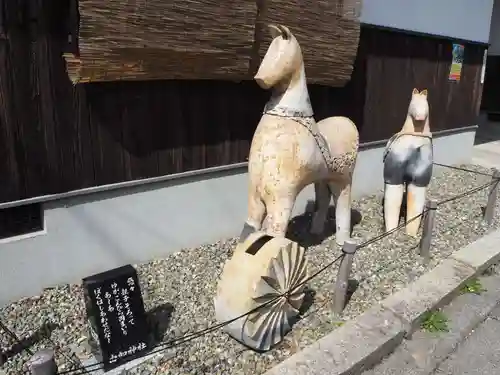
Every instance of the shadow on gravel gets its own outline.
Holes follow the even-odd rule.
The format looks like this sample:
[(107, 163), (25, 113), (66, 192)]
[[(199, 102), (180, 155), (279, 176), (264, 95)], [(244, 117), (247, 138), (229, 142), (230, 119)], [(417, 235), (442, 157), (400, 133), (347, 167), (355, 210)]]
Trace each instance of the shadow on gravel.
[(353, 295), (359, 287), (360, 283), (359, 281), (354, 279), (349, 279), (348, 282), (345, 305), (347, 306), (349, 303)]
[(160, 343), (164, 340), (164, 336), (170, 324), (172, 315), (174, 311), (174, 306), (169, 303), (164, 303), (146, 312), (147, 320), (150, 328), (151, 336), (151, 340), (153, 345)]
[(0, 353), (0, 366), (2, 366), (6, 361), (25, 350), (29, 350), (29, 348), (42, 341), (46, 339), (50, 338), (53, 331), (61, 327), (55, 323), (49, 322), (44, 322), (34, 333), (27, 337), (21, 338), (19, 342), (14, 343), (11, 347)]
[[(310, 229), (312, 220), (312, 212), (314, 209), (314, 201), (309, 201), (305, 213), (295, 216), (290, 222), (287, 232), (286, 237), (306, 248), (321, 244), (327, 238), (335, 234), (336, 230), (335, 215), (335, 206), (330, 206), (328, 210), (327, 219), (323, 233), (319, 235), (314, 235), (310, 233)], [(360, 212), (352, 208), (351, 213), (351, 232), (355, 225), (357, 225), (362, 221), (362, 216)]]

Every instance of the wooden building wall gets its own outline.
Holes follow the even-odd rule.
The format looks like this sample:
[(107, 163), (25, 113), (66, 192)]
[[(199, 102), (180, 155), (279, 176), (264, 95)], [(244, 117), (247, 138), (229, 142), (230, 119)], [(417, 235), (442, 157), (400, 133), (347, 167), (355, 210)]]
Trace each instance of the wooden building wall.
[[(254, 82), (181, 81), (121, 82), (72, 86), (66, 74), (61, 52), (66, 43), (63, 26), (40, 20), (36, 14), (21, 19), (15, 9), (16, 0), (0, 0), (3, 5), (0, 24), (0, 202), (56, 193), (93, 186), (169, 174), (245, 161), (253, 132), (269, 93), (261, 91)], [(412, 88), (429, 89), (431, 109), (431, 126), (434, 131), (475, 124), (481, 95), (480, 72), (484, 46), (466, 43), (462, 80), (458, 83), (448, 81), (452, 49), (450, 40), (408, 34), (363, 26), (355, 69), (350, 83), (345, 88), (310, 87), (311, 100), (318, 120), (331, 115), (347, 115), (358, 124), (363, 142), (386, 139), (402, 126)]]
[(481, 109), (491, 113), (499, 114), (500, 114), (500, 56), (491, 55), (487, 57), (485, 76), (483, 93), (481, 105)]

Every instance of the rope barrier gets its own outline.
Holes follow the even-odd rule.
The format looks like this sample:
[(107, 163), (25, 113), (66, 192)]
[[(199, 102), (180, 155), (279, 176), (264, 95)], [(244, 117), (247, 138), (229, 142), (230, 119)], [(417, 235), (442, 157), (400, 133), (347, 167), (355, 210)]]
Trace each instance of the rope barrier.
[(403, 223), (392, 229), (364, 242), (357, 246), (358, 250), (368, 246), (373, 243), (377, 242), (390, 235), (400, 230), (410, 223), (425, 215), (425, 213), (429, 211), (429, 209), (425, 208), (422, 213)]
[[(220, 323), (199, 331), (194, 332), (176, 339), (161, 343), (154, 347), (154, 349), (145, 355), (152, 355), (172, 348), (187, 343), (207, 334), (215, 331), (219, 329), (251, 314), (272, 303), (281, 298), (286, 297), (286, 293), (279, 295), (267, 302), (258, 306), (250, 311), (230, 320)], [(342, 258), (344, 254), (342, 254), (313, 274), (295, 287), (297, 288), (305, 284), (330, 267)], [(89, 366), (86, 368), (92, 367), (92, 372), (99, 369), (94, 366), (100, 366), (105, 362), (100, 362)], [(75, 370), (69, 370), (59, 373), (59, 375), (73, 374), (80, 369)], [(81, 374), (83, 373), (76, 373)]]
[(494, 184), (498, 184), (499, 180), (494, 180), (487, 183), (476, 188), (458, 195), (444, 200), (437, 203), (437, 206), (440, 206), (444, 204), (449, 203), (462, 198), (473, 194), (485, 189), (486, 188)]
[[(276, 297), (264, 304), (258, 306), (252, 310), (228, 321), (217, 324), (200, 331), (157, 345), (154, 349), (145, 355), (152, 355), (181, 345), (194, 340), (207, 334), (217, 330), (239, 319), (249, 315), (267, 305), (286, 295), (283, 294)], [(357, 246), (359, 250), (392, 234), (403, 228), (409, 223), (424, 215), (429, 210), (425, 209), (423, 213), (416, 216), (408, 221), (389, 231), (383, 233)], [(342, 254), (324, 266), (297, 285), (297, 288), (305, 284), (325, 271), (343, 258), (344, 254)], [(89, 371), (96, 371), (102, 368), (104, 362), (100, 362), (83, 368), (83, 372), (78, 372), (80, 369), (69, 370), (59, 373), (59, 375), (78, 375), (88, 373), (89, 368), (93, 368)]]
[(476, 171), (469, 169), (466, 168), (449, 165), (433, 162), (433, 166), (434, 165), (451, 169), (456, 170), (472, 173), (480, 175), (489, 177), (493, 178), (495, 177), (491, 174), (490, 174), (483, 172)]
[[(248, 312), (230, 320), (214, 325), (203, 330), (192, 333), (177, 339), (174, 339), (158, 345), (151, 351), (145, 355), (152, 355), (172, 348), (187, 343), (207, 334), (217, 330), (235, 321), (251, 314), (282, 297), (286, 297), (286, 295), (282, 294), (265, 303), (265, 304), (260, 305)], [(363, 248), (388, 236), (405, 227), (409, 223), (424, 215), (427, 210), (393, 229), (375, 237), (357, 246), (358, 249)], [(325, 271), (343, 258), (344, 254), (343, 253), (311, 275), (295, 287), (297, 288), (305, 284)], [(85, 372), (76, 373), (79, 369), (60, 372), (59, 375), (66, 375), (68, 374), (79, 375), (87, 372), (88, 368), (92, 368), (91, 372), (100, 369), (104, 362), (100, 362), (86, 367)]]
[[(215, 331), (239, 319), (249, 315), (282, 297), (287, 297), (283, 294), (276, 297), (264, 304), (260, 305), (248, 312), (230, 320), (214, 325), (203, 330), (192, 333), (187, 335), (158, 345), (151, 351), (145, 355), (152, 355), (181, 345), (194, 340), (207, 334)], [(425, 209), (424, 212), (401, 224), (397, 227), (389, 231), (383, 233), (357, 246), (359, 250), (390, 235), (405, 227), (409, 223), (423, 216), (429, 209)], [(344, 254), (342, 254), (324, 266), (297, 285), (297, 288), (305, 284), (325, 271), (343, 258)], [(86, 372), (78, 372), (80, 369), (69, 370), (59, 373), (59, 375), (78, 375), (88, 373), (89, 368), (93, 368), (89, 371), (96, 371), (102, 368), (104, 362), (100, 362), (89, 366), (82, 370)]]
[[(59, 352), (62, 356), (66, 358), (66, 360), (74, 366), (81, 370), (85, 371), (84, 365), (83, 367), (80, 362), (63, 352), (65, 351), (61, 350)], [(60, 345), (58, 345), (48, 336), (46, 339), (52, 344), (55, 350)]]
[[(221, 323), (215, 324), (207, 328), (164, 342), (158, 344), (150, 351), (144, 354), (142, 357), (151, 355), (180, 346), (219, 329), (251, 314), (283, 297), (287, 297), (288, 292), (277, 296), (269, 301), (256, 307), (250, 311), (230, 320)], [(435, 165), (491, 177), (492, 181), (453, 197), (444, 200), (437, 203), (438, 206), (454, 201), (473, 194), (500, 182), (500, 178), (496, 178), (492, 175), (481, 172), (459, 167), (451, 166), (438, 163), (432, 163)], [(430, 210), (426, 207), (422, 213), (399, 225), (395, 228), (386, 232), (380, 234), (358, 245), (357, 250), (362, 249), (389, 236), (405, 227), (409, 223), (422, 217)], [(59, 372), (59, 375), (73, 375), (88, 374), (103, 368), (104, 361), (87, 366), (77, 366), (80, 368)], [(322, 267), (302, 282), (296, 288), (300, 287), (328, 269), (344, 257), (343, 253), (332, 261)], [(10, 335), (20, 342), (18, 338), (0, 321), (0, 328), (2, 328)], [(386, 267), (387, 265), (378, 269), (377, 272)], [(25, 350), (30, 354), (33, 354), (27, 349)], [(414, 250), (414, 246), (409, 250)]]
[[(388, 262), (383, 265), (377, 268), (370, 276), (366, 276), (360, 280), (359, 279), (359, 284), (361, 284), (363, 283), (371, 277), (375, 275), (379, 274), (379, 272), (383, 270), (388, 268), (392, 263), (390, 262)], [(417, 245), (411, 246), (407, 251), (403, 253), (403, 255), (407, 255), (411, 253), (413, 251), (418, 248), (418, 243)]]
[[(20, 345), (22, 345), (22, 342), (18, 336), (12, 331), (1, 321), (0, 322), (0, 328), (2, 328), (11, 338), (12, 339)], [(28, 354), (33, 355), (33, 352), (27, 348), (25, 348), (26, 352), (28, 352)]]

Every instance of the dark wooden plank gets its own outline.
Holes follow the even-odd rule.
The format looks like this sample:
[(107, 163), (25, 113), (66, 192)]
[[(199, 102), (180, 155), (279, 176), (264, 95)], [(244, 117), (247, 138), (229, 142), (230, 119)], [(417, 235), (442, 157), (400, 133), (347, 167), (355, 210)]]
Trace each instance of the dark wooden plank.
[(59, 20), (65, 20), (64, 27), (64, 37), (65, 41), (63, 51), (77, 55), (79, 53), (78, 44), (79, 23), (78, 0), (59, 0), (60, 2), (59, 7), (64, 10), (63, 16)]
[(16, 155), (15, 129), (14, 114), (14, 107), (12, 102), (11, 77), (8, 40), (0, 40), (0, 202), (17, 199), (24, 194), (24, 188), (21, 173)]
[[(366, 82), (366, 99), (364, 111), (364, 123), (360, 137), (361, 141), (367, 142), (375, 140), (378, 136), (383, 137), (383, 134), (378, 135), (379, 129), (379, 121), (377, 121), (377, 113), (380, 113), (386, 109), (381, 107), (384, 103), (384, 100), (390, 100), (389, 95), (385, 96), (379, 92), (381, 83), (386, 84), (386, 77), (383, 76), (384, 60), (381, 56), (372, 53), (377, 50), (377, 41), (384, 38), (377, 38), (380, 31), (375, 31), (367, 34), (362, 42), (367, 44), (366, 53), (367, 53)], [(389, 131), (395, 126), (389, 126), (385, 123), (384, 127)]]
[(452, 62), (452, 51), (453, 47), (451, 41), (447, 41), (442, 44), (444, 44), (443, 55), (443, 59), (445, 66), (443, 77), (441, 77), (442, 87), (443, 91), (447, 93), (447, 99), (439, 112), (441, 122), (434, 129), (444, 130), (449, 128), (459, 119), (458, 115), (462, 113), (462, 108), (458, 108), (457, 105), (460, 100), (460, 95), (461, 89), (464, 85), (463, 78), (463, 67), (462, 70), (461, 80), (457, 82), (449, 80), (449, 75)]
[(184, 130), (186, 135), (185, 142), (182, 146), (183, 148), (183, 170), (192, 170), (205, 168), (205, 152), (204, 137), (207, 130), (216, 124), (217, 119), (212, 115), (209, 104), (213, 99), (210, 98), (217, 94), (210, 90), (210, 82), (206, 81), (186, 81), (181, 87), (181, 104), (184, 122), (180, 125)]
[(7, 0), (0, 0), (0, 40), (5, 40), (6, 38), (5, 16), (5, 1)]
[[(75, 160), (75, 171), (80, 176), (78, 188), (84, 188), (99, 185), (98, 181), (95, 174), (95, 154), (92, 152), (93, 148), (90, 120), (90, 114), (86, 96), (86, 92), (82, 84), (73, 88), (66, 86), (68, 95), (72, 102), (72, 106), (64, 116), (67, 120), (63, 120), (63, 122), (74, 126), (75, 146), (74, 154)], [(61, 89), (61, 95), (64, 95), (64, 90)]]
[[(253, 80), (239, 83), (228, 103), (230, 135), (231, 142), (229, 163), (235, 163), (242, 162), (247, 160), (253, 134), (260, 120), (264, 106), (270, 95), (270, 92), (261, 89)], [(219, 95), (223, 95), (223, 91), (218, 91)]]
[(465, 55), (465, 67), (467, 80), (470, 81), (470, 85), (471, 89), (467, 91), (469, 98), (468, 115), (470, 116), (465, 121), (469, 123), (477, 124), (478, 117), (482, 92), (481, 75), (485, 47), (480, 45), (469, 45), (469, 51)]
[(53, 116), (58, 144), (62, 178), (67, 191), (93, 186), (97, 184), (94, 173), (92, 146), (90, 131), (90, 120), (85, 88), (81, 86), (74, 87), (66, 74), (64, 62), (61, 53), (67, 42), (62, 37), (58, 39), (52, 39), (49, 44), (50, 74), (53, 88), (51, 93), (54, 117)]
[(153, 116), (153, 106), (151, 101), (151, 97), (154, 91), (150, 89), (151, 85), (147, 82), (133, 82), (129, 84), (122, 85), (119, 96), (120, 107), (122, 114), (123, 147), (126, 178), (129, 180), (142, 179), (158, 176), (159, 171), (158, 160), (158, 152), (155, 146), (155, 136), (154, 131), (161, 119)]
[[(248, 82), (241, 82), (238, 86), (239, 90), (231, 92), (233, 95), (227, 97), (227, 104), (228, 138), (228, 146), (229, 150), (227, 162), (229, 164), (233, 164), (240, 160), (241, 148), (245, 146), (241, 141), (244, 136), (243, 128), (246, 126), (252, 126), (252, 122), (255, 129), (259, 122), (261, 116), (248, 118), (248, 113), (247, 108), (251, 106), (256, 113), (262, 114), (263, 107), (261, 108), (253, 107), (251, 100), (245, 102), (245, 99), (249, 99), (250, 95), (244, 93), (249, 93), (252, 88)], [(247, 160), (249, 152), (248, 151), (244, 157), (245, 161)], [(221, 92), (217, 89), (216, 94), (221, 96)], [(260, 88), (256, 88), (255, 91), (260, 90)], [(261, 92), (267, 93), (263, 89)]]
[(186, 134), (183, 108), (180, 87), (182, 82), (173, 80), (171, 81), (164, 81), (159, 84), (155, 84), (152, 99), (152, 104), (153, 108), (152, 115), (159, 120), (158, 126), (155, 127), (156, 141), (156, 147), (158, 150), (159, 175), (165, 175), (182, 172), (183, 170), (183, 145), (186, 144)]
[(500, 98), (500, 56), (491, 56), (491, 55), (487, 57), (486, 68), (481, 108), (488, 111), (500, 112), (500, 100), (497, 99)]
[[(432, 88), (432, 94), (429, 90), (430, 112), (430, 126), (432, 131), (442, 130), (445, 124), (442, 108), (445, 108), (448, 98), (449, 85), (454, 84), (448, 80), (450, 64), (448, 53), (449, 53), (448, 42), (439, 43), (436, 47), (436, 59), (434, 75), (434, 84)], [(439, 88), (439, 82), (444, 82), (446, 83)]]
[(66, 0), (30, 0), (38, 7), (38, 11), (31, 11), (32, 14), (38, 14), (32, 35), (38, 45), (39, 61), (39, 80), (43, 81), (42, 90), (43, 95), (42, 108), (44, 115), (41, 119), (44, 123), (45, 128), (53, 127), (56, 141), (56, 147), (60, 177), (55, 190), (59, 192), (84, 188), (96, 185), (92, 155), (92, 146), (90, 136), (88, 111), (85, 91), (73, 86), (66, 73), (66, 67), (62, 54), (68, 50), (68, 34), (74, 31), (77, 27), (75, 17), (75, 2), (70, 3)]
[(231, 128), (240, 125), (232, 123), (230, 104), (227, 98), (236, 97), (239, 86), (237, 83), (230, 83), (225, 86), (226, 90), (227, 96), (217, 95), (212, 95), (211, 108), (211, 113), (212, 119), (209, 130), (205, 132), (206, 156), (206, 165), (209, 167), (217, 166), (222, 161), (230, 160), (231, 152)]
[(116, 84), (102, 83), (85, 84), (84, 89), (86, 93), (87, 104), (89, 108), (89, 118), (90, 132), (92, 140), (92, 151), (93, 156), (95, 177), (98, 185), (114, 183), (127, 180), (124, 165), (123, 146), (122, 115), (119, 99), (119, 92), (120, 86)]
[(22, 30), (26, 31), (28, 29), (29, 21), (28, 19), (29, 15), (29, 2), (26, 0), (4, 0), (3, 5), (3, 13), (4, 19), (3, 26), (6, 34), (16, 32), (18, 32)]
[(32, 88), (34, 91), (34, 103), (36, 106), (36, 116), (31, 119), (38, 124), (34, 126), (39, 129), (43, 142), (38, 141), (37, 147), (43, 148), (48, 178), (45, 182), (47, 184), (45, 193), (53, 194), (74, 189), (75, 183), (70, 183), (76, 179), (72, 158), (71, 149), (74, 148), (70, 139), (61, 138), (57, 138), (56, 133), (56, 129), (61, 128), (61, 124), (58, 123), (57, 118), (58, 107), (65, 104), (55, 100), (54, 90), (56, 86), (52, 75), (53, 63), (50, 54), (49, 47), (50, 39), (48, 35), (44, 33), (38, 33), (35, 40), (32, 44), (33, 48), (32, 53), (33, 75)]
[(19, 198), (46, 194), (52, 191), (57, 180), (57, 170), (51, 169), (47, 158), (45, 133), (42, 123), (37, 116), (37, 106), (40, 94), (35, 70), (33, 51), (29, 34), (23, 31), (13, 31), (8, 34), (11, 61), (10, 72), (12, 79), (12, 98), (14, 105), (14, 120), (16, 124), (15, 135), (16, 155), (20, 169), (25, 191)]

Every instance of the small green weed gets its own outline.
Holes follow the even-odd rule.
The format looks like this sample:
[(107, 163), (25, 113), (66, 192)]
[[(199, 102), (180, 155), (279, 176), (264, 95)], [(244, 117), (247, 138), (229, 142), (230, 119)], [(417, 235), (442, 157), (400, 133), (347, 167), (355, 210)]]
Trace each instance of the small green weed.
[(470, 280), (460, 289), (461, 294), (463, 294), (470, 293), (479, 295), (481, 293), (486, 291), (486, 290), (482, 285), (479, 279), (475, 278)]
[(440, 311), (435, 311), (433, 312), (429, 312), (425, 313), (422, 317), (421, 326), (422, 329), (428, 332), (449, 332), (448, 322), (448, 318)]

